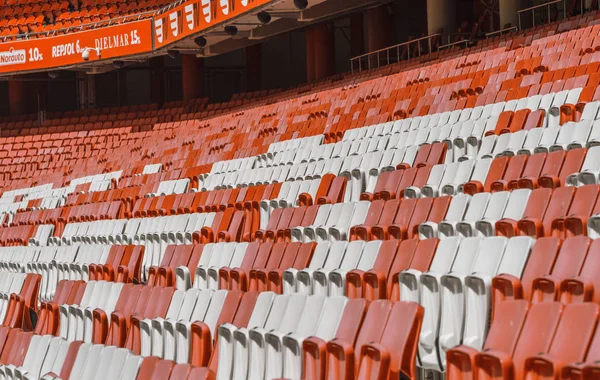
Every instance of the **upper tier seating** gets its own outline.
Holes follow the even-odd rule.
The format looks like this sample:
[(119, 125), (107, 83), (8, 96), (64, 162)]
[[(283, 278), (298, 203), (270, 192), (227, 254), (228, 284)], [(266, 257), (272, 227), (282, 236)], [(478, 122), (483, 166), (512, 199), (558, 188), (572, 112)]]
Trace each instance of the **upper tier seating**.
[(82, 26), (91, 28), (93, 24), (111, 20), (126, 20), (126, 16), (136, 15), (135, 19), (142, 17), (151, 17), (152, 13), (173, 2), (169, 0), (135, 1), (126, 1), (104, 0), (100, 1), (82, 0), (57, 1), (39, 0), (28, 0), (22, 1), (8, 0), (3, 3), (0, 13), (0, 38), (13, 40), (24, 34), (31, 33), (33, 38), (65, 33), (69, 28)]

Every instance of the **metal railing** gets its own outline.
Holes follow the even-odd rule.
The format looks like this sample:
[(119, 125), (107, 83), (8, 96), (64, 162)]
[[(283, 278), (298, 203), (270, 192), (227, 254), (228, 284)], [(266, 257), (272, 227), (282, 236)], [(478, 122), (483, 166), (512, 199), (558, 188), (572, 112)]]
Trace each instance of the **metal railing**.
[(516, 26), (512, 26), (503, 29), (487, 33), (485, 35), (486, 38), (490, 38), (491, 36), (500, 35), (507, 32), (514, 31), (519, 31), (519, 28)]
[(466, 48), (471, 41), (470, 39), (464, 39), (462, 40), (456, 41), (454, 42), (439, 46), (438, 49), (438, 51), (455, 46), (463, 44), (465, 44), (465, 46)]
[[(566, 18), (567, 14), (566, 9), (566, 0), (554, 0), (552, 1), (527, 8), (517, 11), (518, 19), (518, 24), (519, 30), (523, 30), (522, 26), (521, 15), (526, 12), (531, 12), (532, 16), (532, 27), (535, 27), (536, 23), (535, 18), (536, 14), (536, 10), (546, 7), (547, 11), (547, 18), (548, 16), (547, 22), (550, 23), (551, 21), (551, 6), (556, 4), (563, 3), (563, 18)], [(583, 11), (583, 0), (581, 0), (582, 6), (582, 13)]]
[[(356, 65), (359, 72), (365, 69), (370, 69), (399, 62), (403, 59), (404, 55), (407, 54), (407, 59), (417, 57), (424, 53), (421, 48), (421, 41), (427, 40), (428, 46), (426, 54), (433, 52), (432, 42), (434, 38), (442, 37), (440, 33), (437, 33), (411, 40), (406, 42), (368, 53), (351, 58), (351, 69), (354, 73)], [(418, 44), (417, 53), (411, 56), (410, 44)], [(381, 57), (381, 53), (385, 53), (383, 59)], [(362, 63), (366, 60), (365, 64)]]

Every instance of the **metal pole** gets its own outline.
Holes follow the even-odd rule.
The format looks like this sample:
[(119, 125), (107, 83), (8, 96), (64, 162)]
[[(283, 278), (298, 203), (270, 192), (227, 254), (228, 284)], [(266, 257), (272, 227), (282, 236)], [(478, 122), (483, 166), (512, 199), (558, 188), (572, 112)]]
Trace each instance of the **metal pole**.
[(518, 16), (518, 20), (519, 30), (523, 29), (521, 27), (521, 14), (519, 11)]
[(420, 57), (421, 53), (420, 41), (417, 42), (418, 46), (418, 53)]
[(397, 53), (397, 62), (400, 62), (400, 51), (399, 46), (396, 47)]
[(387, 65), (391, 64), (390, 63), (390, 60), (389, 49), (386, 51), (387, 59)]
[(428, 46), (429, 52), (427, 53), (431, 54), (432, 52), (431, 37), (429, 37), (428, 40)]

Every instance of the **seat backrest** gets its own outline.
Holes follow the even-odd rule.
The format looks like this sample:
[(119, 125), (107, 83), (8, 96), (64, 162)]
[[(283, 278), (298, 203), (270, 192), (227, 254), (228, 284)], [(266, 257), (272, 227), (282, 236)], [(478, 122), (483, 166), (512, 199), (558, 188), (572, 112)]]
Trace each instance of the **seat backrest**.
[[(324, 203), (336, 203), (343, 202), (347, 184), (347, 178), (339, 176), (333, 180), (329, 189), (326, 196), (318, 199), (317, 203), (321, 204)], [(329, 200), (329, 202), (326, 201)]]
[(585, 185), (578, 188), (568, 211), (568, 215), (574, 215), (578, 216), (582, 215), (589, 216), (593, 210), (591, 206), (596, 204), (596, 201), (600, 192), (600, 187), (597, 185)]
[(483, 188), (483, 191), (487, 192), (491, 191), (491, 186), (493, 182), (499, 179), (503, 178), (510, 161), (510, 157), (505, 156), (499, 157), (494, 159), (491, 164), (488, 171)]
[(382, 213), (384, 209), (385, 201), (380, 199), (378, 200), (372, 201), (369, 207), (367, 215), (365, 219), (364, 224), (370, 226), (376, 225), (378, 223)]
[[(165, 360), (163, 360), (158, 357), (152, 356), (148, 357), (144, 358), (138, 372), (137, 378), (144, 379), (153, 379), (156, 374), (157, 379), (158, 378), (168, 379), (172, 368), (168, 367), (170, 362), (172, 367), (175, 363)], [(164, 371), (168, 372), (165, 375)]]
[[(382, 192), (388, 190), (388, 183), (391, 183), (394, 176), (402, 175), (402, 171), (387, 171), (381, 173), (378, 178), (373, 192), (374, 197), (379, 199)], [(381, 199), (386, 199), (385, 197)]]
[(563, 165), (565, 159), (568, 153), (562, 150), (558, 150), (550, 153), (547, 155), (543, 168), (542, 166), (541, 174), (547, 176), (558, 176), (559, 172)]
[(422, 272), (427, 271), (430, 267), (432, 261), (437, 251), (438, 245), (440, 242), (440, 240), (436, 238), (421, 240), (418, 245), (416, 250), (410, 263), (410, 268), (418, 270)]
[(512, 356), (514, 365), (515, 378), (522, 378), (525, 359), (542, 352), (547, 352), (550, 346), (555, 331), (558, 326), (564, 306), (558, 302), (550, 302), (548, 303), (538, 303), (531, 306), (519, 337), (517, 345)]
[(509, 201), (512, 192), (504, 191), (492, 193), (490, 198), (486, 209), (482, 219), (486, 220), (499, 220), (503, 215)]
[(27, 352), (30, 345), (32, 339), (34, 335), (33, 332), (19, 332), (19, 333), (13, 346), (7, 364), (12, 364), (16, 366), (22, 366)]
[(374, 270), (384, 269), (388, 279), (392, 275), (408, 268), (419, 243), (419, 239), (408, 239), (400, 241), (394, 240), (384, 241), (380, 248), (380, 252), (373, 266)]
[(484, 346), (484, 351), (490, 350), (502, 352), (512, 355), (517, 343), (522, 328), (525, 322), (530, 306), (529, 302), (524, 300), (503, 301), (495, 312), (494, 319), (490, 327)]
[(562, 279), (578, 275), (585, 261), (589, 247), (590, 247), (592, 240), (585, 236), (578, 236), (566, 239), (563, 243), (552, 271), (552, 275)]
[(445, 219), (446, 216), (449, 211), (449, 208), (452, 203), (453, 197), (447, 196), (437, 197), (434, 202), (427, 217), (427, 221), (438, 223)]
[(334, 339), (339, 339), (353, 346), (361, 329), (362, 324), (368, 304), (366, 300), (362, 299), (349, 299), (346, 303), (337, 328)]
[(291, 209), (289, 208), (276, 208), (271, 212), (267, 225), (265, 229), (268, 230), (274, 230), (278, 227), (279, 223), (280, 220), (284, 211), (289, 210)]
[(546, 160), (547, 154), (545, 153), (538, 153), (529, 157), (526, 165), (522, 173), (522, 177), (525, 178), (531, 177), (532, 178), (537, 178), (542, 173), (542, 169)]
[(386, 225), (392, 224), (397, 213), (399, 208), (399, 206), (402, 201), (397, 199), (393, 199), (391, 200), (387, 200), (385, 203), (384, 209), (379, 220), (379, 224)]
[(302, 269), (308, 266), (311, 261), (317, 247), (317, 243), (313, 242), (307, 243), (302, 243), (298, 250), (296, 255), (292, 266), (289, 267), (297, 269)]
[[(213, 300), (207, 311), (204, 322), (210, 329), (212, 338), (214, 343), (217, 337), (216, 331), (218, 326), (227, 323), (233, 323), (236, 318), (238, 324), (234, 324), (234, 325), (243, 327), (248, 321), (250, 312), (253, 309), (258, 293), (254, 292), (228, 291), (224, 298), (222, 304), (215, 307), (213, 307)], [(240, 312), (239, 319), (237, 314), (238, 310)], [(200, 363), (191, 363), (194, 364), (200, 365)], [(192, 350), (192, 356), (194, 356), (194, 352)]]
[(152, 297), (152, 302), (148, 303), (143, 315), (146, 318), (153, 318), (160, 317), (164, 318), (166, 314), (170, 304), (171, 300), (176, 289), (172, 287), (164, 287), (157, 298)]
[[(295, 210), (299, 209), (303, 209), (301, 208), (294, 208), (290, 207), (288, 208), (283, 208), (275, 209), (273, 213), (278, 210), (283, 210), (280, 214), (277, 222), (274, 227), (269, 228), (269, 226), (267, 226), (267, 230), (271, 230), (284, 229), (290, 226), (290, 222), (294, 214)], [(271, 221), (269, 218), (269, 223), (270, 225)]]
[[(407, 226), (407, 231), (408, 237), (412, 237), (418, 234), (418, 226), (429, 219), (428, 217), (436, 199), (432, 198), (422, 198), (417, 200), (416, 204), (410, 219), (410, 222)], [(446, 199), (443, 199), (437, 207), (444, 208), (444, 202), (449, 203), (448, 197), (441, 197)], [(442, 211), (438, 211), (438, 215), (442, 213)]]
[(418, 200), (413, 198), (414, 199), (403, 199), (398, 208), (398, 210), (394, 219), (393, 224), (398, 225), (405, 228), (408, 227), (411, 218), (415, 209)]
[(541, 219), (544, 215), (547, 207), (552, 195), (552, 190), (545, 188), (540, 188), (534, 190), (531, 194), (528, 201), (527, 205), (523, 214), (523, 218), (534, 218)]
[(448, 145), (444, 143), (435, 143), (432, 144), (426, 164), (431, 166), (443, 163), (446, 156)]
[[(360, 353), (362, 345), (374, 342), (379, 342), (382, 336), (393, 307), (393, 302), (386, 300), (376, 300), (370, 304), (354, 346), (355, 347), (354, 351), (357, 355)], [(360, 364), (359, 360), (355, 360), (355, 371), (357, 370)]]
[(462, 240), (453, 263), (449, 272), (455, 275), (467, 275), (471, 273), (473, 265), (478, 254), (485, 254), (479, 252), (483, 239), (480, 237), (467, 237)]
[(303, 244), (299, 242), (293, 242), (291, 243), (286, 243), (284, 247), (284, 251), (282, 256), (278, 264), (277, 263), (277, 268), (287, 269), (288, 268), (292, 268), (297, 256), (299, 251)]
[(600, 310), (598, 305), (590, 302), (586, 303), (565, 305), (560, 322), (552, 340), (551, 346), (548, 352), (551, 356), (556, 358), (565, 363), (579, 362), (583, 360), (586, 352), (595, 330)]
[(284, 256), (286, 249), (286, 243), (282, 242), (279, 242), (274, 244), (272, 248), (271, 253), (264, 266), (259, 268), (269, 269), (269, 270), (278, 268), (280, 263)]
[(585, 160), (587, 152), (587, 148), (579, 148), (575, 149), (569, 150), (564, 161), (560, 171), (558, 175), (561, 185), (565, 186), (564, 185), (568, 176), (571, 174), (579, 172)]
[[(243, 269), (248, 269), (252, 268), (252, 266), (257, 256), (259, 251), (264, 244), (257, 242), (253, 242), (248, 244), (246, 248), (244, 256), (242, 261), (239, 267)], [(265, 250), (268, 246), (270, 251), (270, 247), (272, 247), (272, 243), (265, 243)], [(210, 245), (206, 245), (207, 248), (211, 247)]]
[[(403, 196), (404, 190), (408, 187), (413, 185), (418, 172), (420, 169), (415, 168), (411, 168), (404, 171), (401, 181), (399, 182), (398, 186), (395, 190), (396, 198), (402, 198)], [(422, 178), (423, 186), (426, 181), (429, 173), (424, 173), (424, 177)], [(429, 167), (424, 167), (427, 168)]]
[[(399, 301), (394, 304), (384, 330), (380, 344), (387, 348), (390, 354), (389, 378), (401, 378), (406, 375), (409, 378), (414, 378), (416, 374), (416, 365), (417, 347), (424, 315), (424, 308), (416, 303)], [(358, 378), (371, 379), (372, 372), (371, 365), (365, 366), (361, 359)], [(362, 376), (369, 374), (369, 376)]]
[(508, 242), (508, 238), (501, 236), (495, 236), (493, 237), (488, 237), (484, 239), (479, 249), (480, 252), (473, 264), (473, 275), (478, 276), (478, 275), (485, 276), (493, 276), (496, 274)]
[(193, 247), (190, 254), (189, 259), (185, 265), (187, 265), (190, 270), (191, 271), (195, 271), (195, 270), (198, 266), (199, 263), (203, 256), (205, 245), (203, 244), (197, 244), (193, 246)]
[(429, 269), (430, 270), (436, 273), (446, 273), (449, 271), (460, 246), (461, 238), (457, 237), (452, 237), (450, 238), (441, 240), (437, 248)]
[(237, 211), (233, 216), (229, 225), (226, 229), (220, 231), (218, 232), (227, 231), (231, 237), (231, 241), (240, 241), (243, 230), (243, 228), (245, 221), (246, 214), (242, 211)]
[(449, 207), (444, 220), (453, 221), (459, 221), (463, 220), (463, 218), (467, 210), (469, 205), (472, 198), (470, 195), (464, 194), (460, 194), (453, 196)]
[[(306, 213), (310, 208), (311, 207), (299, 207), (295, 208), (292, 208), (293, 212), (293, 213), (285, 226), (286, 227), (279, 227), (278, 225), (278, 229), (282, 229), (286, 228), (299, 226), (302, 225), (302, 220), (303, 220)], [(282, 220), (281, 224), (284, 225), (285, 221)]]
[[(312, 311), (312, 306), (317, 306), (313, 303), (322, 304), (321, 301), (324, 301), (324, 297), (320, 296), (309, 296), (301, 294), (292, 294), (286, 308), (280, 323), (276, 330), (287, 333), (295, 331), (296, 328), (300, 322), (305, 309), (308, 311)], [(313, 297), (310, 302), (309, 301), (309, 297)], [(315, 324), (316, 320), (311, 321)], [(318, 319), (318, 316), (314, 317)]]
[[(244, 259), (240, 268), (248, 272), (249, 274), (250, 269), (255, 268), (264, 268), (271, 254), (274, 244), (270, 242), (264, 242), (266, 243), (261, 243), (255, 256), (248, 259), (250, 260), (246, 260), (246, 256), (248, 253), (247, 249)], [(249, 261), (253, 258), (255, 259), (251, 262)]]

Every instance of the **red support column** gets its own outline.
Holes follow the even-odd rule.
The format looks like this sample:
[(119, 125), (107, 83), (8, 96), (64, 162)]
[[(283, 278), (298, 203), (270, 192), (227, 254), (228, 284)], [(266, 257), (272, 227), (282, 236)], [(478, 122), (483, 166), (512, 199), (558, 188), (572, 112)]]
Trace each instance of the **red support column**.
[(373, 8), (369, 8), (367, 12), (367, 19), (368, 24), (367, 28), (368, 32), (368, 46), (369, 52), (371, 52), (385, 48), (392, 45), (394, 40), (393, 35), (394, 31), (393, 26), (393, 19), (388, 9), (387, 5), (382, 5)]
[(151, 83), (151, 102), (154, 104), (164, 104), (165, 94), (164, 71), (164, 57), (162, 56), (152, 58), (149, 60), (151, 72), (150, 71)]
[(203, 97), (204, 95), (204, 58), (198, 58), (194, 55), (181, 55), (182, 75), (182, 84), (183, 100), (186, 101)]
[(9, 80), (8, 84), (9, 94), (9, 108), (11, 116), (17, 116), (22, 115), (26, 113), (27, 105), (27, 90), (26, 86), (27, 82), (16, 80)]
[(315, 27), (314, 38), (316, 43), (315, 46), (315, 79), (320, 80), (334, 74), (335, 70), (335, 64), (334, 31), (328, 24), (322, 24)]
[(47, 110), (48, 96), (48, 82), (47, 77), (45, 73), (37, 74), (39, 78), (43, 79), (35, 83), (37, 96), (35, 100), (34, 99), (33, 111), (37, 112), (42, 110), (45, 111)]
[(246, 77), (247, 87), (248, 91), (257, 91), (262, 89), (262, 44), (257, 44), (255, 45), (248, 46), (245, 48), (246, 60)]
[(351, 42), (351, 56), (355, 57), (365, 53), (364, 32), (364, 12), (358, 12), (351, 15), (350, 20), (351, 34), (350, 38)]
[(306, 48), (306, 70), (307, 82), (310, 83), (315, 80), (315, 31), (312, 27), (305, 30)]
[(38, 109), (46, 109), (47, 93), (47, 75), (44, 73), (19, 76), (16, 80), (10, 80), (8, 84), (9, 94), (9, 105), (10, 115), (14, 116), (37, 113)]
[(117, 81), (118, 91), (117, 89), (118, 97), (118, 104), (119, 106), (123, 106), (127, 105), (127, 93), (128, 95), (127, 86), (127, 72), (125, 69), (121, 69), (117, 71)]

